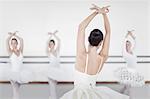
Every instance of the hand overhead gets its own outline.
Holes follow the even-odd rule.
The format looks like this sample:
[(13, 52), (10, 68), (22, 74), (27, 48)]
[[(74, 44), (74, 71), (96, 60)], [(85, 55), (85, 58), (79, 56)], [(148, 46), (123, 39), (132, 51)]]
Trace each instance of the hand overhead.
[(55, 32), (48, 32), (48, 35), (53, 35), (59, 32), (58, 31), (58, 30), (53, 31)]
[(94, 4), (93, 5), (92, 3), (93, 7), (89, 9), (93, 10), (97, 10), (95, 11), (98, 12), (100, 14), (105, 14), (109, 12), (109, 9), (107, 9), (111, 6), (106, 6), (101, 8)]

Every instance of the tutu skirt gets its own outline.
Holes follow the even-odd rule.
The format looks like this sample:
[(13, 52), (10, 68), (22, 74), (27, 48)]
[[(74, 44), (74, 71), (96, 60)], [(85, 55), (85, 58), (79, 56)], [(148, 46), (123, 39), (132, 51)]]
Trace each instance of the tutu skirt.
[(145, 76), (143, 76), (135, 70), (131, 68), (124, 67), (120, 67), (122, 68), (117, 68), (119, 69), (115, 70), (115, 76), (120, 80), (118, 81), (122, 84), (128, 85), (134, 87), (139, 87), (144, 85), (145, 84), (144, 77)]

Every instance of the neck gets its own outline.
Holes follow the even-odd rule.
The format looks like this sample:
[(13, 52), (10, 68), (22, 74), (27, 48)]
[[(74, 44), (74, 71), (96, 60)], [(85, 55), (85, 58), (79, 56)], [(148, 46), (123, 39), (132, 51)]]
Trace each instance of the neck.
[(93, 51), (91, 52), (96, 51), (97, 51), (98, 48), (94, 46), (90, 46), (89, 44), (89, 49), (88, 47), (89, 51)]
[(50, 48), (49, 46), (49, 48), (52, 52), (54, 49), (54, 47)]
[(14, 51), (18, 50), (16, 49), (18, 48), (13, 48)]
[(130, 54), (132, 54), (132, 51), (130, 49), (126, 49), (126, 51)]

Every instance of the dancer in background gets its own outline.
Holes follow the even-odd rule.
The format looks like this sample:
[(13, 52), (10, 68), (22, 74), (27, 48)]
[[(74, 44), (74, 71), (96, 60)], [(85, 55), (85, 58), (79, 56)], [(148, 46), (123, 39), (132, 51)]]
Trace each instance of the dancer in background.
[[(58, 36), (55, 34), (58, 33), (57, 29), (54, 33), (49, 32), (48, 34), (50, 35), (48, 42), (48, 44), (47, 53), (49, 57), (54, 56), (56, 59), (58, 64), (59, 62), (59, 58), (60, 44), (60, 40)], [(58, 41), (54, 42), (56, 41), (54, 40), (55, 39)], [(59, 67), (59, 63), (57, 66)], [(56, 43), (57, 42), (57, 45), (56, 47)], [(53, 39), (51, 38), (54, 37)]]
[(138, 73), (136, 69), (137, 63), (137, 58), (135, 52), (135, 35), (133, 33), (134, 30), (130, 31), (128, 31), (127, 36), (126, 34), (125, 39), (123, 43), (123, 52), (122, 50), (123, 57), (127, 64), (127, 66), (125, 67), (117, 68), (119, 69), (115, 70), (115, 76), (119, 79), (120, 83), (125, 85), (122, 91), (124, 93), (128, 95), (129, 95), (130, 91), (129, 93), (130, 90), (128, 90), (132, 87), (139, 87), (144, 85), (145, 81), (144, 82), (144, 77), (140, 74)]
[[(50, 37), (48, 41), (47, 53), (49, 60), (50, 64), (49, 65), (49, 69), (47, 71), (47, 76), (50, 89), (50, 95), (49, 99), (57, 99), (56, 90), (57, 80), (61, 79), (61, 76), (59, 75), (62, 75), (62, 69), (60, 67), (60, 58), (59, 54), (60, 50), (60, 40), (58, 36), (56, 34), (58, 31), (57, 30), (53, 33), (47, 33), (51, 36)], [(52, 39), (53, 38), (55, 39)]]
[[(96, 82), (97, 78), (103, 67), (104, 62), (107, 60), (108, 56), (110, 39), (110, 33), (111, 33), (109, 21), (107, 15), (107, 14), (109, 11), (108, 6), (101, 8), (95, 5), (92, 5), (94, 6), (90, 9), (95, 11), (90, 15), (83, 21), (80, 24), (78, 29), (77, 42), (77, 52), (76, 59), (75, 72), (74, 89), (65, 94), (60, 98), (63, 99), (119, 99), (129, 99), (129, 97), (125, 95), (119, 93), (107, 87), (98, 87), (96, 86)], [(86, 50), (85, 43), (85, 30), (89, 24), (96, 15), (102, 15), (102, 16), (104, 20), (105, 34), (106, 32), (104, 39), (103, 38), (103, 33), (98, 29), (96, 29), (92, 30), (89, 36), (88, 40), (89, 42), (88, 51)], [(101, 51), (97, 53), (97, 51), (100, 47), (101, 45), (102, 47)]]
[(32, 76), (31, 77), (32, 73), (26, 70), (25, 70), (22, 68), (23, 64), (23, 39), (20, 37), (16, 35), (17, 31), (13, 33), (8, 32), (9, 36), (7, 40), (8, 51), (10, 58), (10, 65), (11, 67), (8, 73), (9, 73), (9, 77), (8, 77), (12, 86), (13, 90), (13, 99), (20, 99), (19, 96), (19, 91), (20, 85), (24, 83), (28, 83), (31, 79), (30, 79)]

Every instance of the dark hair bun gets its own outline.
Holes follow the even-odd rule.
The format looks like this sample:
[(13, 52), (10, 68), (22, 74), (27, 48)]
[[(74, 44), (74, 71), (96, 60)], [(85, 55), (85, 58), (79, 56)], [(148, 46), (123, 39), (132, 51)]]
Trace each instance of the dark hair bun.
[(91, 46), (98, 46), (99, 44), (103, 39), (103, 34), (99, 29), (96, 29), (92, 30), (88, 39), (89, 42)]

